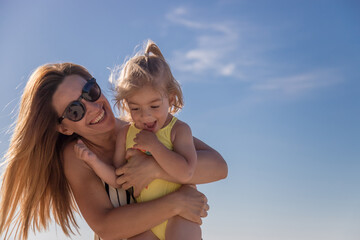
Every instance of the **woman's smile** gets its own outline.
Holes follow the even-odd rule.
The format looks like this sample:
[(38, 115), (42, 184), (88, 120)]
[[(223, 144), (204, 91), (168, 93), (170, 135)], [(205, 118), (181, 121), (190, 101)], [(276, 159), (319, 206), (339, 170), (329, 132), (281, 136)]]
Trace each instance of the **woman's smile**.
[(104, 107), (103, 109), (102, 107), (100, 112), (96, 117), (96, 118), (91, 121), (90, 124), (91, 125), (97, 124), (103, 121), (105, 117), (105, 112)]

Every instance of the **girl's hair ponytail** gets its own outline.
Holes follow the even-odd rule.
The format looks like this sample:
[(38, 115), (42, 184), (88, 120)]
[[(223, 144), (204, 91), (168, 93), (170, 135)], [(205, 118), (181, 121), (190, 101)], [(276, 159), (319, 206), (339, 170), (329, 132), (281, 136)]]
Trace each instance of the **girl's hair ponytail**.
[(148, 58), (150, 55), (151, 52), (154, 56), (159, 58), (165, 61), (165, 59), (161, 52), (159, 48), (152, 40), (148, 40), (145, 49), (144, 55)]
[(144, 46), (143, 51), (138, 52), (135, 56), (131, 58), (124, 64), (120, 67), (115, 68), (110, 77), (110, 82), (115, 83), (116, 97), (115, 96), (116, 104), (120, 110), (120, 114), (124, 117), (125, 120), (131, 120), (129, 112), (125, 100), (133, 94), (137, 90), (145, 86), (150, 86), (162, 93), (168, 96), (172, 96), (173, 100), (170, 107), (169, 112), (173, 114), (179, 111), (183, 105), (183, 95), (179, 84), (172, 74), (170, 68), (158, 46), (151, 40), (148, 40)]

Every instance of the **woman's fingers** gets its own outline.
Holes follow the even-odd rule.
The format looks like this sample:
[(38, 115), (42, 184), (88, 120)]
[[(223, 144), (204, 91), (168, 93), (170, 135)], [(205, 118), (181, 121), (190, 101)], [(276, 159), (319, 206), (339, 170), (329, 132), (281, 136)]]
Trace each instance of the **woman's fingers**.
[(116, 175), (121, 176), (124, 174), (124, 170), (123, 167), (120, 167), (116, 169), (115, 172)]
[(125, 190), (126, 190), (132, 187), (130, 183), (128, 183), (126, 179), (121, 176), (122, 177), (117, 178), (116, 181), (116, 182), (119, 186), (119, 188), (121, 188)]
[(200, 214), (200, 217), (205, 218), (203, 217), (207, 217), (209, 208), (209, 205), (207, 204), (205, 204), (203, 209), (202, 210)]
[(126, 182), (122, 184), (121, 187), (122, 189), (126, 190), (132, 187), (129, 183)]
[(187, 185), (183, 185), (179, 190), (179, 194), (185, 199), (183, 201), (182, 199), (183, 206), (182, 204), (183, 210), (179, 215), (191, 221), (201, 224), (202, 222), (201, 218), (207, 216), (209, 208), (208, 201), (205, 195), (195, 189), (194, 186)]
[(155, 175), (156, 175), (160, 168), (153, 158), (146, 155), (138, 150), (132, 149), (127, 150), (127, 157), (131, 157), (130, 158), (127, 163), (121, 167), (115, 170), (115, 173), (120, 177), (117, 181), (118, 184), (122, 184), (124, 182), (128, 182), (129, 186), (134, 187), (135, 191), (135, 195), (138, 196), (140, 191), (148, 185), (151, 181), (155, 179)]
[(119, 185), (121, 185), (125, 183), (126, 182), (127, 182), (125, 177), (123, 176), (125, 175), (121, 175), (116, 179), (116, 183)]
[(138, 189), (134, 187), (133, 191), (134, 197), (138, 197), (139, 196), (142, 189)]
[(133, 148), (129, 148), (126, 152), (125, 156), (125, 160), (126, 158), (127, 160), (135, 156), (140, 154), (143, 155), (143, 153), (139, 150)]

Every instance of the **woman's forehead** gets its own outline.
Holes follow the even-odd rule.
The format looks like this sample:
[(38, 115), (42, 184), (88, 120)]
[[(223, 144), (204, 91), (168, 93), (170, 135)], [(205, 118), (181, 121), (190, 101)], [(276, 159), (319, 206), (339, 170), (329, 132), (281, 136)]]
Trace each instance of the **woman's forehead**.
[(66, 77), (65, 77), (61, 84), (59, 84), (59, 85), (53, 96), (53, 100), (55, 108), (60, 111), (67, 104), (71, 101), (77, 99), (81, 94), (82, 89), (85, 84), (86, 84), (86, 80), (82, 77), (78, 75), (71, 75)]
[(59, 85), (57, 90), (63, 94), (61, 95), (67, 95), (73, 93), (71, 92), (76, 92), (78, 96), (80, 94), (79, 91), (81, 92), (81, 90), (86, 83), (86, 80), (82, 77), (78, 75), (71, 75), (66, 77), (65, 77), (62, 83)]

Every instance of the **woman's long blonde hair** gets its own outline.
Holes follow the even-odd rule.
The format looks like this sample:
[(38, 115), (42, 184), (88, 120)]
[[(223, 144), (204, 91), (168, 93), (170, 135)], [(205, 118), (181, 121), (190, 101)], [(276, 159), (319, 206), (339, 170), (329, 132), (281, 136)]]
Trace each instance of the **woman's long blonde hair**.
[(120, 113), (125, 120), (131, 121), (130, 112), (125, 103), (126, 98), (130, 97), (135, 91), (145, 86), (150, 86), (159, 91), (159, 92), (168, 96), (171, 95), (175, 98), (170, 107), (169, 112), (173, 114), (179, 111), (183, 106), (183, 97), (180, 85), (174, 77), (167, 62), (166, 61), (159, 48), (152, 40), (147, 40), (142, 51), (140, 51), (131, 58), (123, 65), (114, 69), (110, 77), (110, 81), (115, 85), (115, 101)]
[(8, 150), (4, 157), (5, 161), (2, 165), (5, 169), (2, 178), (0, 212), (0, 233), (5, 239), (12, 235), (15, 229), (15, 239), (27, 239), (29, 228), (36, 230), (47, 229), (51, 212), (56, 222), (68, 237), (73, 232), (72, 227), (78, 228), (73, 214), (77, 209), (69, 185), (65, 177), (62, 162), (62, 153), (64, 146), (77, 136), (64, 136), (56, 130), (58, 115), (53, 107), (52, 97), (57, 88), (66, 76), (73, 75), (79, 75), (86, 79), (91, 79), (91, 75), (84, 67), (70, 63), (61, 63), (57, 64), (46, 64), (36, 69), (29, 79), (22, 95), (19, 112)]

